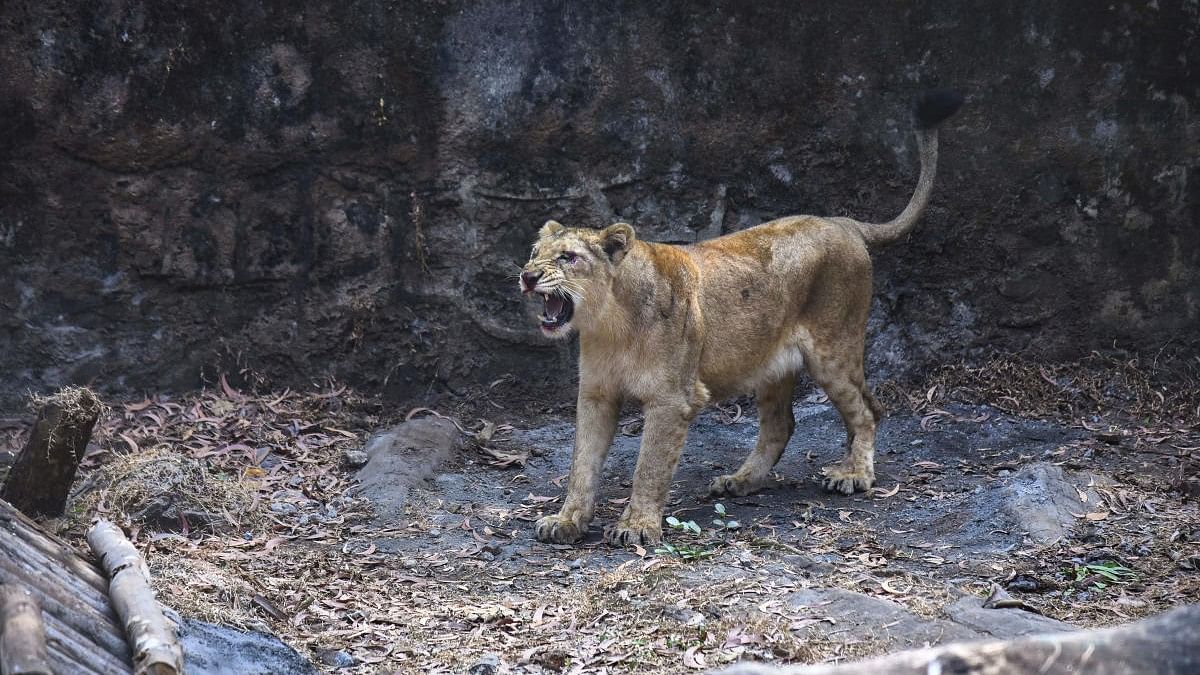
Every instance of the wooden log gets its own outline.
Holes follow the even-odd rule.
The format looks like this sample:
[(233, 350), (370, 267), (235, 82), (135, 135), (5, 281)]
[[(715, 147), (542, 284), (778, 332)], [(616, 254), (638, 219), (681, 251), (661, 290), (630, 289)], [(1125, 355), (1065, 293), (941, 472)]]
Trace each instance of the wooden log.
[(0, 672), (4, 675), (54, 675), (51, 667), (47, 648), (45, 627), (42, 618), (42, 610), (28, 589), (15, 584), (5, 584), (0, 587)]
[(779, 667), (745, 664), (721, 671), (721, 675), (925, 675), (932, 673), (963, 675), (1123, 675), (1193, 675), (1200, 672), (1200, 604), (1182, 607), (1135, 623), (1108, 629), (1055, 633), (1007, 641), (964, 642), (905, 652), (857, 663), (833, 666)]
[[(70, 545), (43, 530), (25, 516), (0, 500), (0, 534), (22, 542), (42, 555), (60, 568), (58, 572), (61, 577), (76, 578), (83, 581), (100, 595), (107, 599), (108, 581), (97, 568), (80, 557)], [(0, 536), (0, 542), (5, 538)]]
[(92, 651), (104, 650), (106, 656), (124, 663), (131, 663), (129, 646), (123, 629), (97, 610), (73, 596), (71, 587), (46, 582), (44, 577), (19, 564), (17, 560), (4, 551), (0, 556), (0, 582), (21, 584), (29, 589), (43, 609), (47, 625), (61, 625), (61, 631), (79, 644), (92, 645)]
[(75, 477), (78, 464), (84, 453), (103, 405), (93, 392), (86, 388), (68, 387), (42, 401), (28, 441), (16, 458), (0, 492), (1, 497), (26, 514), (36, 516), (59, 516), (64, 512), (66, 500)]
[(70, 673), (76, 675), (131, 675), (132, 667), (128, 658), (119, 659), (78, 633), (49, 613), (44, 613), (46, 632), (50, 648), (50, 656), (56, 672), (60, 675)]
[(174, 627), (163, 614), (150, 587), (150, 573), (141, 555), (118, 527), (106, 520), (100, 518), (88, 531), (86, 539), (110, 577), (109, 593), (113, 607), (123, 622), (133, 653), (134, 675), (177, 675), (183, 671), (183, 655)]

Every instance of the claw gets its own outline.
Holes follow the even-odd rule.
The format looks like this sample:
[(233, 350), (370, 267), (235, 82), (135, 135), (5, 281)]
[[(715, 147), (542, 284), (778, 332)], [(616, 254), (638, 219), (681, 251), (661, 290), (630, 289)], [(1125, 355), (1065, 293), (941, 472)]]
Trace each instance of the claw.
[(565, 544), (575, 543), (582, 538), (587, 526), (582, 526), (571, 519), (558, 514), (554, 514), (540, 519), (535, 526), (535, 535), (539, 541), (550, 543)]
[(625, 519), (605, 530), (605, 540), (611, 545), (624, 548), (639, 545), (653, 545), (661, 541), (662, 531), (660, 523), (638, 525)]
[(716, 477), (710, 485), (709, 490), (710, 495), (719, 497), (724, 496), (739, 497), (748, 495), (755, 491), (758, 487), (752, 485), (747, 481), (740, 480), (734, 475), (724, 475)]
[(847, 468), (841, 463), (822, 468), (822, 472), (825, 476), (822, 482), (826, 489), (847, 495), (851, 495), (856, 491), (865, 491), (871, 488), (876, 480), (873, 471), (867, 470), (855, 470)]

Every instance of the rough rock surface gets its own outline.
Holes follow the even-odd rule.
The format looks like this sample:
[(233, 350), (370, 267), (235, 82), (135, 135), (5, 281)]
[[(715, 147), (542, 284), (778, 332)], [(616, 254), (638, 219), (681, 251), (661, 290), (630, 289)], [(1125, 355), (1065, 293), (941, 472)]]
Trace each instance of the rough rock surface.
[(186, 672), (195, 675), (305, 675), (317, 672), (311, 664), (294, 650), (272, 636), (257, 632), (243, 631), (191, 619), (184, 619), (179, 632), (180, 640), (184, 651)]
[(1021, 609), (1013, 608), (986, 608), (978, 597), (965, 596), (942, 609), (948, 620), (958, 625), (978, 633), (980, 637), (986, 637), (998, 639), (1011, 639), (1039, 634), (1073, 630), (1075, 626)]
[(923, 647), (955, 641), (985, 638), (1006, 639), (1041, 633), (1072, 630), (1071, 625), (1018, 609), (984, 609), (979, 598), (963, 597), (944, 609), (947, 618), (923, 618), (899, 604), (882, 598), (837, 588), (813, 588), (799, 591), (788, 598), (789, 606), (799, 609), (810, 609), (814, 620), (808, 629), (819, 635), (824, 634), (842, 641), (868, 639), (886, 644), (889, 651)]
[(989, 641), (954, 644), (936, 648), (911, 651), (854, 664), (839, 666), (774, 667), (745, 664), (721, 671), (725, 675), (924, 675), (936, 673), (953, 673), (957, 675), (1025, 674), (1050, 675), (1139, 675), (1146, 673), (1182, 675), (1200, 672), (1200, 606), (1192, 605), (1132, 624), (1111, 629), (1048, 634), (1006, 642)]
[(1151, 350), (1169, 340), (1194, 347), (1200, 315), (1200, 182), (1195, 176), (1200, 144), (1200, 7), (1194, 2), (1118, 3), (1022, 1), (995, 8), (944, 0), (914, 3), (765, 1), (752, 3), (563, 3), (540, 0), (331, 4), (325, 0), (163, 3), (128, 1), (9, 0), (0, 7), (0, 344), (0, 400), (80, 381), (105, 389), (192, 387), (215, 369), (254, 372), (281, 386), (332, 375), (397, 396), (422, 397), (512, 373), (537, 383), (569, 384), (570, 347), (540, 340), (509, 278), (545, 218), (589, 226), (627, 219), (648, 239), (694, 241), (791, 213), (844, 214), (878, 220), (895, 216), (910, 195), (918, 168), (906, 107), (928, 85), (955, 85), (969, 100), (944, 131), (939, 181), (928, 216), (910, 240), (878, 256), (872, 356), (874, 373), (896, 373), (997, 348), (1068, 358), (1114, 343)]
[(1035, 463), (1020, 468), (1005, 488), (1006, 494), (1001, 511), (1017, 530), (1024, 532), (1037, 544), (1048, 544), (1059, 540), (1071, 532), (1081, 516), (1099, 512), (1101, 500), (1092, 487), (1106, 484), (1105, 480), (1092, 474), (1068, 472), (1051, 463)]
[(370, 458), (357, 474), (361, 495), (370, 499), (377, 515), (382, 521), (394, 523), (401, 516), (410, 489), (435, 476), (442, 464), (448, 460), (461, 445), (462, 434), (453, 423), (444, 419), (428, 417), (410, 420), (384, 432), (371, 436), (363, 450)]

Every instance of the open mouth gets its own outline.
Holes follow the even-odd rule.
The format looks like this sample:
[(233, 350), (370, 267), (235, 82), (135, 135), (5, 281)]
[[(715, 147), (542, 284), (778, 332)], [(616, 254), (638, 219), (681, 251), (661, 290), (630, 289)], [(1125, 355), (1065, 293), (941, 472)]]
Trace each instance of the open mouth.
[(555, 291), (550, 293), (543, 293), (544, 309), (541, 318), (541, 327), (548, 332), (553, 332), (560, 329), (568, 324), (572, 317), (574, 308), (572, 300), (559, 292)]

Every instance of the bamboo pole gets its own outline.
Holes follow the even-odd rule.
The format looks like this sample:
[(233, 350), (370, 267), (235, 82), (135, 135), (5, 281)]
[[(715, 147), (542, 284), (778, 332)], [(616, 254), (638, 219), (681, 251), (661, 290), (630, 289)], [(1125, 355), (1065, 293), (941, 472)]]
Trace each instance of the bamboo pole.
[(183, 670), (182, 651), (173, 626), (161, 612), (150, 585), (150, 573), (142, 557), (120, 529), (107, 520), (98, 519), (87, 534), (87, 541), (110, 577), (109, 593), (113, 607), (124, 624), (133, 652), (134, 675), (179, 675)]
[(0, 672), (4, 675), (55, 675), (50, 665), (41, 607), (27, 588), (13, 584), (2, 584), (0, 588), (0, 662)]

